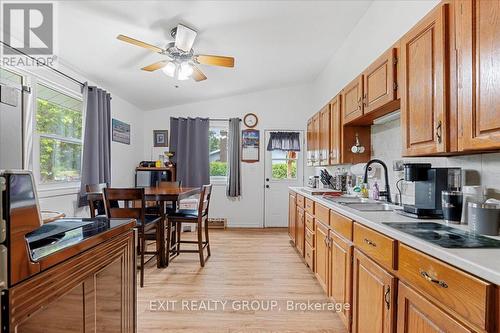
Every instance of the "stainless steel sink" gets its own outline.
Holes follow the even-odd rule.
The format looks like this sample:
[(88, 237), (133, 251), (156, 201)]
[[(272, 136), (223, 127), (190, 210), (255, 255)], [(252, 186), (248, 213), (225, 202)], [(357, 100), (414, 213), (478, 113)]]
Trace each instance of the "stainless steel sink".
[(345, 206), (361, 211), (391, 211), (394, 209), (393, 206), (385, 203), (377, 202), (360, 202), (356, 203), (354, 202), (352, 203), (344, 203)]

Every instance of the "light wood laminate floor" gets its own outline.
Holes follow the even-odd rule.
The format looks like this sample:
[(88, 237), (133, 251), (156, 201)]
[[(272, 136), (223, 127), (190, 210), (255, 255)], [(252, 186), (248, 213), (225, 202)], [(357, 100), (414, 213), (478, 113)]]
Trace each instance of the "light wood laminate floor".
[[(290, 311), (288, 305), (305, 307), (308, 301), (328, 307), (329, 301), (311, 272), (304, 264), (290, 243), (285, 229), (229, 229), (229, 230), (210, 230), (212, 253), (204, 268), (200, 268), (197, 254), (184, 253), (172, 261), (169, 267), (157, 270), (154, 260), (147, 265), (145, 273), (145, 288), (138, 288), (138, 332), (194, 332), (198, 333), (223, 332), (347, 332), (336, 313), (327, 309), (323, 310)], [(192, 238), (195, 233), (183, 233), (183, 238)]]

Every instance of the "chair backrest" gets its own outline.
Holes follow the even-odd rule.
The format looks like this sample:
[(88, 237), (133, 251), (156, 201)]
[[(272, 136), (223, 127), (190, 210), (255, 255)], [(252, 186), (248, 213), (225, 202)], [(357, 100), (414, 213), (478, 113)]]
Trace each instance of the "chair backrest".
[[(134, 218), (142, 222), (144, 226), (145, 207), (144, 202), (144, 188), (104, 188), (104, 194), (107, 214), (109, 218)], [(138, 200), (142, 205), (139, 207), (130, 207), (130, 203)], [(117, 205), (119, 207), (114, 207), (113, 202), (118, 203), (123, 202), (121, 207)]]
[(163, 188), (177, 188), (181, 187), (181, 181), (161, 181), (159, 182), (158, 183), (158, 187)]
[(103, 195), (97, 195), (97, 193), (103, 194), (103, 190), (107, 187), (107, 183), (101, 183), (99, 184), (87, 184), (86, 186), (87, 200), (89, 205), (90, 213), (92, 218), (96, 217), (96, 215), (105, 215), (106, 213), (104, 200)]
[(209, 185), (203, 185), (201, 189), (198, 205), (198, 216), (203, 216), (208, 215), (208, 213), (210, 202), (212, 189), (213, 185), (211, 184)]

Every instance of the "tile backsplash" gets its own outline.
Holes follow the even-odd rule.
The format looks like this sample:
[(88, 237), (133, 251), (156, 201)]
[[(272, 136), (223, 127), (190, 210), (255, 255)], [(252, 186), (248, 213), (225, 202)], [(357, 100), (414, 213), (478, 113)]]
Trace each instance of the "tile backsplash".
[[(477, 154), (451, 157), (438, 157), (410, 158), (401, 156), (402, 148), (400, 118), (386, 123), (372, 126), (372, 133), (371, 137), (372, 143), (372, 158), (377, 158), (382, 160), (387, 164), (389, 171), (389, 179), (391, 187), (391, 193), (394, 198), (398, 192), (395, 185), (398, 180), (403, 177), (403, 173), (393, 171), (393, 165), (394, 161), (401, 160), (405, 162), (423, 162), (430, 163), (435, 167), (461, 167), (464, 171), (464, 176), (462, 180), (464, 185), (481, 185), (488, 189), (488, 197), (500, 198), (500, 153)], [(410, 203), (413, 201), (414, 193), (413, 187), (411, 183), (407, 183), (403, 185), (403, 202)], [(381, 168), (379, 168), (375, 176), (382, 188), (384, 185)], [(326, 168), (333, 173), (337, 168), (336, 166)], [(317, 174), (321, 168), (316, 168), (315, 173)]]

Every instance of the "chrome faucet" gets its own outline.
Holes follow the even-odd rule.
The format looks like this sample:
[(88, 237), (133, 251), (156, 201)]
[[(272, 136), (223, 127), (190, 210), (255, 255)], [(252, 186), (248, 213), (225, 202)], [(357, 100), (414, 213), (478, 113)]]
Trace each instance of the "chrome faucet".
[(372, 159), (367, 163), (365, 167), (365, 171), (363, 181), (366, 185), (368, 182), (368, 171), (371, 165), (371, 164), (376, 163), (380, 164), (383, 168), (384, 169), (385, 183), (385, 191), (380, 191), (380, 196), (386, 197), (385, 198), (387, 203), (392, 203), (392, 199), (391, 198), (389, 181), (388, 176), (388, 170), (386, 165), (382, 160), (376, 159)]

